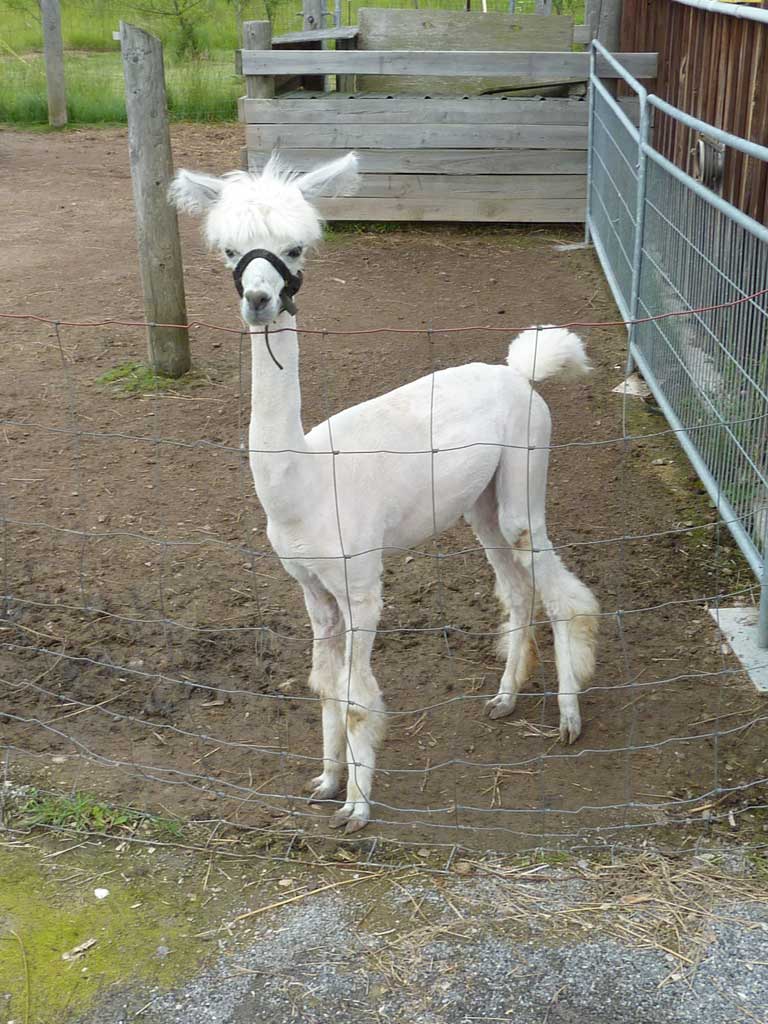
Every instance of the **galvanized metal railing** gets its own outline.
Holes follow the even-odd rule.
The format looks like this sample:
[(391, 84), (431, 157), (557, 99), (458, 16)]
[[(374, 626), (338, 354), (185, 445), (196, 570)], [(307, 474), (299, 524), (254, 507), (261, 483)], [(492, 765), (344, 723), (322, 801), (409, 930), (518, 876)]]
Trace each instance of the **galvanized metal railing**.
[[(638, 367), (725, 522), (762, 585), (759, 625), (759, 645), (768, 647), (768, 276), (768, 229), (727, 202), (657, 152), (650, 143), (651, 116), (654, 109), (727, 146), (768, 163), (768, 149), (698, 121), (647, 92), (596, 40), (591, 50), (587, 225), (587, 239), (593, 242), (622, 315), (628, 324), (630, 362)], [(636, 94), (641, 110), (636, 127), (596, 74), (596, 54), (606, 58)], [(690, 315), (664, 317), (688, 310)]]

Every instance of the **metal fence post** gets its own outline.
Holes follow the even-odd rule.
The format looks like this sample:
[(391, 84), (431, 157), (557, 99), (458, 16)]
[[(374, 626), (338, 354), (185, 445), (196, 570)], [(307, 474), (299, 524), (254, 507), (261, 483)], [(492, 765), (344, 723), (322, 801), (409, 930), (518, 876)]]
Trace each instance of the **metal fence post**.
[(636, 346), (637, 320), (639, 307), (646, 201), (647, 179), (647, 160), (645, 150), (649, 140), (650, 108), (646, 96), (641, 94), (639, 98), (640, 104), (640, 117), (638, 143), (638, 158), (637, 191), (635, 217), (635, 231), (632, 264), (632, 275), (630, 301), (630, 317), (628, 354), (626, 371), (627, 377), (633, 370), (635, 364), (633, 350)]
[(590, 226), (592, 207), (592, 190), (594, 127), (594, 79), (596, 72), (596, 60), (594, 44), (590, 41), (589, 54), (588, 112), (588, 134), (586, 186), (587, 190), (586, 203), (585, 232), (585, 244), (590, 246), (591, 240)]
[(758, 620), (758, 637), (757, 642), (759, 647), (763, 649), (768, 649), (768, 551), (765, 551), (764, 557)]

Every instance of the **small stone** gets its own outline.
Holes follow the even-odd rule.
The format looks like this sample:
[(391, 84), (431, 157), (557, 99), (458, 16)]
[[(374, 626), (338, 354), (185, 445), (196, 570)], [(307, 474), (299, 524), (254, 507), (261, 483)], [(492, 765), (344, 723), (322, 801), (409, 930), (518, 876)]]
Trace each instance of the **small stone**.
[(94, 891), (95, 898), (99, 900), (103, 900), (108, 897), (110, 893), (109, 889), (105, 888), (96, 888)]

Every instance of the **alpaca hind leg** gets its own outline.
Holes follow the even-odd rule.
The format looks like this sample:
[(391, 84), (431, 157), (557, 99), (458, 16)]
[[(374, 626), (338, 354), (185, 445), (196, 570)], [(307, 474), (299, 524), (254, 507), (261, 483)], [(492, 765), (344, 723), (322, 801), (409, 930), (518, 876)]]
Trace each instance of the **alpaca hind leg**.
[[(582, 729), (578, 697), (581, 688), (590, 681), (594, 672), (599, 613), (599, 606), (592, 592), (572, 573), (563, 564), (555, 552), (541, 550), (536, 568), (536, 578), (553, 629), (558, 680), (558, 702), (560, 714), (560, 740), (565, 743), (574, 743)], [(546, 534), (542, 532), (534, 537), (534, 547), (547, 548), (551, 546)]]
[(536, 592), (540, 595), (553, 630), (558, 681), (558, 702), (560, 714), (560, 737), (563, 742), (572, 743), (580, 736), (581, 726), (578, 692), (593, 676), (599, 616), (599, 606), (592, 592), (566, 568), (552, 547), (546, 531), (544, 506), (547, 463), (546, 443), (529, 452), (519, 449), (508, 449), (503, 456), (498, 490), (500, 526), (516, 560), (530, 572)]
[(346, 763), (343, 712), (338, 693), (338, 680), (343, 667), (345, 644), (345, 629), (343, 617), (335, 598), (319, 584), (304, 585), (304, 596), (313, 631), (312, 667), (309, 679), (310, 689), (319, 694), (322, 702), (323, 772), (310, 781), (311, 801), (332, 799), (340, 788), (342, 772)]
[(538, 663), (532, 619), (535, 611), (535, 599), (530, 572), (516, 560), (499, 526), (495, 480), (489, 486), (465, 517), (482, 545), (496, 576), (496, 593), (505, 611), (505, 617), (499, 639), (499, 653), (506, 660), (497, 695), (486, 703), (486, 713), (490, 718), (495, 719), (507, 716), (514, 710), (518, 694)]
[(371, 654), (382, 606), (381, 598), (378, 594), (350, 603), (347, 625), (347, 639), (344, 671), (339, 683), (344, 731), (346, 739), (348, 780), (345, 804), (332, 816), (330, 827), (344, 827), (347, 834), (357, 831), (366, 825), (370, 816), (370, 799), (377, 750), (384, 736), (385, 728), (384, 705), (378, 685), (370, 667)]

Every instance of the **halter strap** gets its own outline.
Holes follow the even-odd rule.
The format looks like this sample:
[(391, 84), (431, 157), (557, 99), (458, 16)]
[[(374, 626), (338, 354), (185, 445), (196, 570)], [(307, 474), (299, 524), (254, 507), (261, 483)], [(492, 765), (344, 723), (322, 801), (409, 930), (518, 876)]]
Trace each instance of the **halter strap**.
[(283, 261), (276, 254), (264, 249), (254, 249), (245, 253), (240, 259), (233, 271), (234, 282), (238, 294), (242, 299), (244, 291), (242, 281), (243, 274), (248, 265), (255, 259), (263, 259), (270, 263), (283, 279), (284, 286), (280, 294), (282, 309), (292, 315), (296, 314), (296, 308), (293, 298), (300, 288), (303, 282), (303, 276), (301, 272), (294, 275)]

